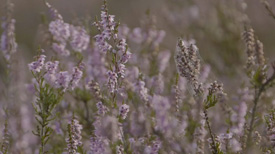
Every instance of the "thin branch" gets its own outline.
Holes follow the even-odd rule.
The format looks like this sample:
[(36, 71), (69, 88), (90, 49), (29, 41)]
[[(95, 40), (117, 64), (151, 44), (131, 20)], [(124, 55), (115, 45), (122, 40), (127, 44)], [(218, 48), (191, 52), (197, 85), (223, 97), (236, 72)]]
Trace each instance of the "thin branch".
[(269, 15), (274, 19), (275, 19), (275, 15), (271, 7), (270, 6), (270, 5), (267, 0), (261, 0), (261, 4), (262, 2), (268, 12)]

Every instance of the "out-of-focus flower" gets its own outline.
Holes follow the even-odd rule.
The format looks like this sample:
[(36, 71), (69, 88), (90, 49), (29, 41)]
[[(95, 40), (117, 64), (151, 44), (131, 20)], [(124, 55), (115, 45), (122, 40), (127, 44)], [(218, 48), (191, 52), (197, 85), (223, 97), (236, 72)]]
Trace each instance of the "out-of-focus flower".
[(10, 61), (11, 55), (17, 51), (17, 44), (15, 38), (15, 24), (16, 20), (12, 18), (13, 6), (15, 5), (9, 1), (8, 0), (6, 4), (7, 10), (8, 10), (6, 15), (3, 19), (1, 26), (3, 30), (1, 37), (0, 43), (0, 49), (3, 53), (4, 57), (7, 61)]
[(2, 29), (4, 30), (1, 36), (1, 49), (4, 55), (5, 59), (9, 61), (11, 56), (11, 54), (15, 53), (17, 50), (17, 44), (15, 40), (15, 35), (14, 30), (15, 32), (15, 25), (14, 27), (15, 21), (15, 19), (11, 19), (10, 21), (4, 21), (2, 24)]
[(52, 46), (53, 50), (57, 53), (63, 56), (69, 56), (70, 55), (70, 51), (66, 49), (66, 44), (58, 43), (53, 43)]
[(123, 39), (124, 38), (125, 39), (129, 33), (130, 31), (130, 30), (127, 25), (123, 24), (119, 26), (118, 29), (118, 37), (119, 39)]
[(113, 142), (118, 141), (120, 134), (120, 133), (118, 125), (118, 119), (116, 117), (108, 116), (104, 116), (106, 117), (98, 118), (93, 124), (95, 128), (95, 135), (98, 136), (106, 138), (112, 141)]
[(66, 71), (62, 71), (58, 73), (57, 73), (56, 77), (55, 86), (58, 88), (63, 88), (65, 90), (68, 88), (70, 80), (70, 76), (68, 72)]
[(101, 137), (91, 137), (90, 142), (90, 149), (89, 154), (109, 154), (107, 147), (109, 146), (107, 141), (105, 140)]
[(163, 30), (159, 30), (161, 31), (158, 31), (154, 39), (153, 43), (154, 47), (156, 47), (160, 45), (160, 44), (163, 40), (166, 34), (167, 33)]
[(70, 38), (70, 44), (73, 50), (80, 52), (86, 50), (88, 46), (90, 41), (90, 37), (87, 33), (86, 30), (80, 27), (76, 27), (71, 25), (70, 28), (71, 37)]
[(205, 122), (206, 124), (206, 122), (204, 118), (202, 118), (200, 122), (200, 126), (199, 126), (196, 138), (197, 146), (197, 148), (196, 149), (198, 154), (204, 154), (204, 152), (205, 146), (204, 148), (205, 143), (205, 139), (207, 132), (205, 128), (206, 126)]
[(158, 154), (161, 147), (161, 142), (159, 141), (154, 141), (152, 146), (147, 146), (145, 149), (144, 153), (147, 154)]
[(108, 109), (105, 105), (104, 106), (102, 102), (99, 102), (96, 104), (97, 108), (98, 111), (96, 112), (100, 115), (104, 116), (106, 112), (107, 114), (108, 110)]
[(233, 127), (231, 131), (236, 134), (239, 135), (243, 135), (244, 131), (244, 127), (245, 123), (246, 122), (245, 117), (247, 113), (247, 106), (246, 102), (243, 101), (239, 104), (238, 109), (236, 114), (232, 114), (231, 119), (233, 122), (237, 122), (237, 125), (234, 127)]
[(140, 96), (143, 101), (148, 102), (148, 90), (145, 86), (145, 82), (141, 80), (139, 80), (135, 85), (135, 90)]
[(171, 107), (167, 98), (158, 95), (154, 95), (152, 100), (152, 104), (154, 111), (155, 109), (156, 115), (156, 120), (157, 124), (156, 126), (157, 130), (163, 131), (164, 132), (168, 129), (169, 125), (168, 114), (167, 115), (169, 108), (170, 110), (170, 106)]
[(57, 10), (51, 6), (47, 1), (46, 3), (45, 3), (48, 8), (49, 8), (49, 12), (50, 12), (52, 18), (55, 20), (60, 19), (58, 20), (63, 20), (63, 17), (59, 14)]
[(158, 68), (160, 73), (164, 72), (167, 67), (168, 66), (171, 55), (170, 51), (167, 50), (167, 51), (160, 52), (158, 55)]
[(144, 38), (143, 33), (141, 28), (137, 27), (138, 28), (134, 28), (132, 33), (129, 35), (129, 39), (134, 42), (138, 44), (144, 41)]
[(152, 80), (152, 89), (153, 87), (156, 94), (161, 94), (164, 90), (164, 82), (163, 75), (159, 73), (158, 75), (153, 77)]
[(233, 138), (230, 140), (230, 144), (232, 148), (233, 153), (234, 152), (238, 152), (242, 150), (242, 145), (241, 144), (237, 139)]
[(53, 35), (53, 39), (56, 41), (60, 42), (61, 43), (65, 43), (68, 39), (69, 38), (71, 33), (70, 32), (70, 26), (67, 22), (66, 24), (63, 20), (58, 19), (58, 20), (51, 21), (49, 25), (49, 32)]

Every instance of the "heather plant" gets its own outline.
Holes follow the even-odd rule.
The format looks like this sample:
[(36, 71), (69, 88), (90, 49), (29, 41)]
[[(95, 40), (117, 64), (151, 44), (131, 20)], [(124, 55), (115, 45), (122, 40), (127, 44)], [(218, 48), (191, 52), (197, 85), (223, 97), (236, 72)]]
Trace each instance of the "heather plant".
[[(148, 9), (135, 25), (124, 21), (119, 15), (113, 15), (116, 2), (102, 0), (99, 15), (80, 16), (70, 17), (55, 3), (48, 1), (41, 3), (48, 13), (42, 13), (36, 40), (32, 42), (32, 48), (26, 47), (17, 37), (20, 33), (16, 16), (17, 7), (7, 0), (5, 6), (0, 34), (1, 34), (0, 92), (0, 127), (3, 131), (0, 137), (0, 154), (18, 153), (44, 154), (48, 153), (61, 154), (191, 154), (226, 154), (255, 154), (261, 153), (270, 154), (275, 153), (275, 125), (274, 94), (275, 64), (269, 56), (267, 42), (262, 34), (261, 27), (255, 26), (248, 13), (250, 7), (253, 3), (214, 0), (198, 1), (194, 0), (186, 1), (159, 1), (160, 4), (168, 4), (163, 7), (163, 12), (157, 13), (153, 10)], [(267, 12), (274, 18), (271, 2), (262, 1)], [(161, 24), (160, 14), (165, 17), (166, 27)], [(29, 58), (29, 54), (34, 55), (33, 59)]]

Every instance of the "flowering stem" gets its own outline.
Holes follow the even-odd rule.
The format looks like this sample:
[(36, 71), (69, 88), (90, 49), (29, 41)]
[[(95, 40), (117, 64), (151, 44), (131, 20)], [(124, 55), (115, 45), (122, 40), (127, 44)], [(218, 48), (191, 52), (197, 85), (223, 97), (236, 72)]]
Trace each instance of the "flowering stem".
[(209, 131), (210, 136), (212, 141), (212, 143), (210, 144), (213, 150), (214, 150), (213, 153), (215, 154), (219, 153), (216, 151), (218, 151), (216, 147), (215, 139), (210, 125), (208, 116), (207, 111), (205, 108), (203, 112), (204, 112), (204, 117), (206, 121), (207, 127)]
[(267, 0), (262, 0), (261, 3), (263, 3), (265, 7), (268, 12), (269, 15), (274, 19), (275, 19), (275, 15), (271, 7), (270, 6), (270, 5)]
[[(255, 119), (257, 107), (257, 105), (259, 101), (259, 99), (262, 93), (266, 88), (266, 87), (270, 85), (270, 84), (275, 78), (275, 72), (273, 72), (273, 74), (265, 83), (260, 86), (259, 90), (258, 91), (255, 87), (255, 95), (253, 103), (254, 103), (253, 109), (252, 111), (252, 115), (248, 131), (249, 131), (248, 133), (247, 142), (246, 140), (246, 145), (249, 145), (251, 144), (251, 138), (253, 130), (253, 127)], [(245, 146), (247, 147), (249, 146)]]

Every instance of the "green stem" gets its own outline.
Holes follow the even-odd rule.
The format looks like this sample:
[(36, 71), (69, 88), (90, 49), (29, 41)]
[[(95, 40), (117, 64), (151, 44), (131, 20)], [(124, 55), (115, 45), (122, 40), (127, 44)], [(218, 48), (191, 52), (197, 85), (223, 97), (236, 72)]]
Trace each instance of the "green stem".
[(203, 112), (204, 112), (204, 117), (205, 115), (204, 119), (205, 117), (207, 127), (212, 141), (212, 143), (210, 144), (213, 150), (214, 150), (213, 153), (213, 154), (217, 154), (218, 152), (217, 148), (216, 147), (215, 139), (210, 125), (208, 116), (207, 111), (205, 108)]
[[(257, 108), (258, 103), (260, 98), (262, 94), (265, 90), (267, 86), (269, 86), (271, 82), (275, 79), (275, 71), (272, 76), (263, 84), (260, 87), (258, 91), (257, 90), (255, 87), (255, 93), (254, 102), (253, 100), (254, 105), (252, 111), (252, 115), (248, 131), (248, 136), (246, 142), (246, 146), (247, 144), (246, 148), (247, 146), (248, 148), (251, 143), (251, 138), (253, 130), (253, 128), (255, 120)], [(247, 148), (246, 149), (247, 151)]]

